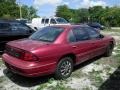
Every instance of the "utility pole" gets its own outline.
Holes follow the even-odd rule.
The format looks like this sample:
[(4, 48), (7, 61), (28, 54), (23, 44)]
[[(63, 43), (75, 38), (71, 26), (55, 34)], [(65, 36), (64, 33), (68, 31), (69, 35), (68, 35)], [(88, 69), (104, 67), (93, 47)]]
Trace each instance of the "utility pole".
[(20, 0), (18, 2), (19, 7), (20, 19), (22, 19), (22, 5)]
[(30, 10), (28, 7), (27, 12), (27, 19), (30, 19), (31, 21)]

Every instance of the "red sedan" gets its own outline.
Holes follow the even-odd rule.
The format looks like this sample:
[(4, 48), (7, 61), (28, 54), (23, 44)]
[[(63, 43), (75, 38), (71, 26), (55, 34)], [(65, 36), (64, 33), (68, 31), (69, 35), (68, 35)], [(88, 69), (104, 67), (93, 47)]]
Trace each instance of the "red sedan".
[(24, 76), (31, 77), (41, 76), (51, 74), (55, 74), (56, 78), (59, 79), (63, 79), (68, 77), (71, 75), (73, 68), (73, 66), (77, 65), (87, 60), (89, 60), (94, 57), (101, 55), (110, 56), (114, 47), (115, 41), (112, 37), (102, 35), (97, 31), (95, 29), (88, 26), (82, 25), (66, 25), (64, 26), (54, 26), (46, 27), (36, 32), (27, 39), (23, 39), (9, 42), (10, 43), (7, 43), (5, 52), (2, 56), (4, 62), (7, 67), (8, 68), (13, 72)]

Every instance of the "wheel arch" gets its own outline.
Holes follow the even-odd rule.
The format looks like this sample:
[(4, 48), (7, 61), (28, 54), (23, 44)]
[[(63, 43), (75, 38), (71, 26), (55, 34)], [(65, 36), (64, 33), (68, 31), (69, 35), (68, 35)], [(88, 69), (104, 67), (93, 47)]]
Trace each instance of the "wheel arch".
[(69, 53), (67, 54), (66, 54), (60, 57), (60, 60), (59, 58), (58, 62), (63, 58), (68, 57), (72, 58), (74, 66), (76, 63), (76, 55), (73, 53)]

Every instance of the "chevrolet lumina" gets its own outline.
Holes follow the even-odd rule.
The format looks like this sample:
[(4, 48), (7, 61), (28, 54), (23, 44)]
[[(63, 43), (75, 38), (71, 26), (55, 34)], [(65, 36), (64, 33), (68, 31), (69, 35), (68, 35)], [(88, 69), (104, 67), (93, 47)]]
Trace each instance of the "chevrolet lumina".
[(114, 47), (115, 42), (114, 38), (100, 34), (100, 32), (91, 27), (84, 25), (62, 25), (60, 26), (49, 26), (37, 31), (28, 38), (26, 39), (22, 39), (14, 41), (8, 42), (4, 53), (2, 56), (3, 61), (9, 70), (20, 75), (28, 77), (34, 77), (46, 75), (50, 74), (54, 74), (57, 79), (63, 79), (67, 78), (71, 75), (74, 66), (91, 59), (92, 58), (102, 55), (106, 56), (110, 56)]

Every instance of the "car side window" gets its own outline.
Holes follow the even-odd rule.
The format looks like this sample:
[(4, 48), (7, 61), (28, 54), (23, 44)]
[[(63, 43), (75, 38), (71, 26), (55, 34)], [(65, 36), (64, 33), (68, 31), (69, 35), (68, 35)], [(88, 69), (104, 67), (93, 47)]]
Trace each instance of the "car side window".
[(89, 39), (89, 36), (87, 32), (82, 28), (74, 28), (73, 30), (74, 36), (75, 34), (76, 41), (84, 41)]
[(96, 39), (100, 38), (100, 33), (98, 31), (93, 28), (89, 27), (86, 27), (88, 28), (84, 28), (86, 29), (88, 33), (90, 38), (92, 39)]
[(69, 42), (76, 42), (76, 40), (75, 35), (74, 35), (72, 30), (71, 30), (68, 35), (68, 38)]
[(45, 24), (48, 24), (49, 23), (49, 19), (46, 19), (45, 22)]
[(44, 17), (41, 22), (43, 25), (45, 21)]
[(50, 23), (52, 24), (56, 24), (56, 23), (55, 19), (51, 19)]
[(19, 23), (11, 23), (11, 26), (13, 31), (17, 30), (21, 30), (28, 31), (30, 28), (23, 24)]
[(8, 23), (0, 23), (0, 31), (5, 31), (10, 30), (10, 24)]

